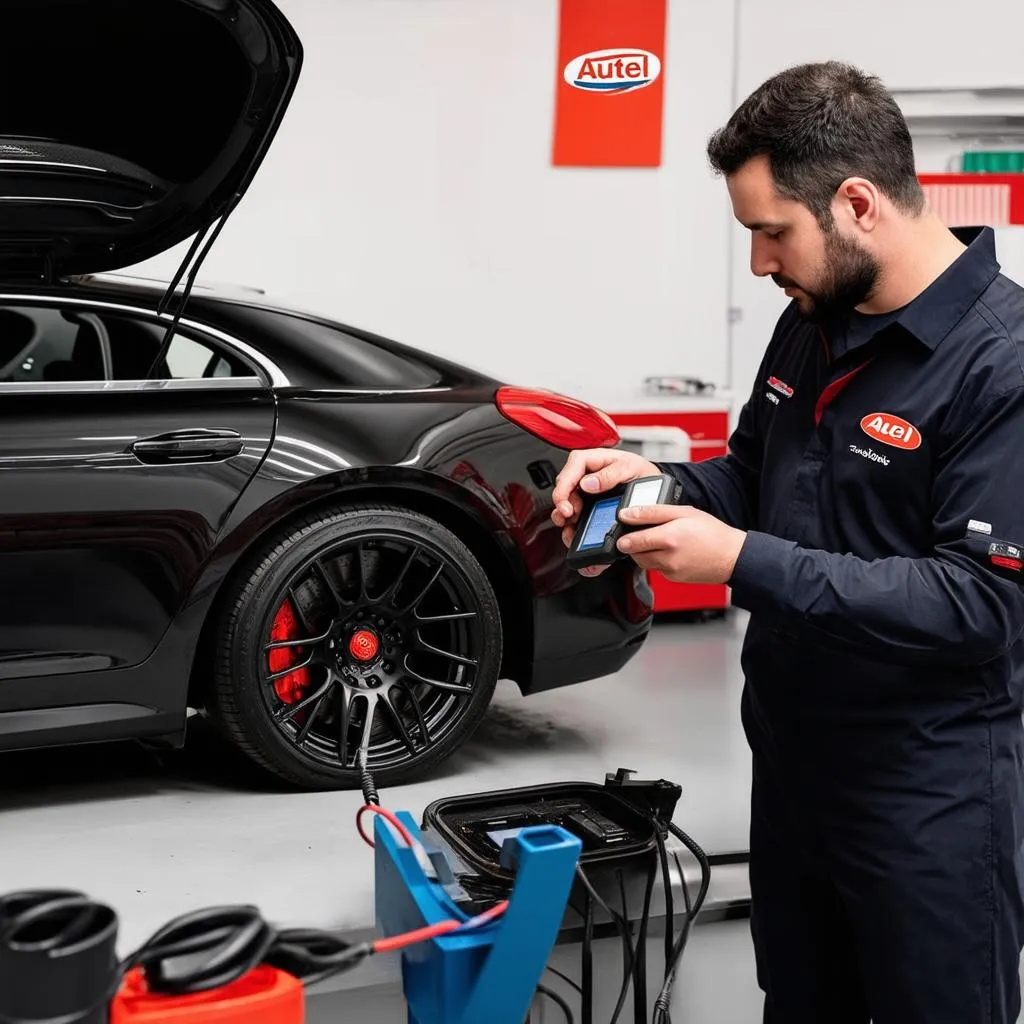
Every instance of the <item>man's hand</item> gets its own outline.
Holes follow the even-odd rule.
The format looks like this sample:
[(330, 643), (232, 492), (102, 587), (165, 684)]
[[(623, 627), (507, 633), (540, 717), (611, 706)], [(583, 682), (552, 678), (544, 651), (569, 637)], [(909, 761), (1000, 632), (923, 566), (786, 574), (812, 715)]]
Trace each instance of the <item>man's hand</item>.
[(733, 575), (735, 565), (746, 538), (745, 533), (692, 506), (655, 505), (621, 510), (620, 519), (626, 526), (642, 528), (621, 537), (618, 543), (619, 550), (629, 555), (640, 568), (658, 571), (671, 582), (718, 584), (727, 583)]
[[(599, 448), (572, 451), (556, 480), (552, 495), (554, 507), (551, 517), (553, 522), (562, 529), (562, 538), (566, 548), (570, 547), (575, 533), (575, 526), (582, 507), (582, 499), (579, 493), (580, 488), (590, 494), (602, 493), (619, 485), (642, 477), (658, 475), (660, 471), (654, 464), (636, 454), (618, 449)], [(596, 566), (580, 570), (582, 575), (597, 576), (608, 566)]]

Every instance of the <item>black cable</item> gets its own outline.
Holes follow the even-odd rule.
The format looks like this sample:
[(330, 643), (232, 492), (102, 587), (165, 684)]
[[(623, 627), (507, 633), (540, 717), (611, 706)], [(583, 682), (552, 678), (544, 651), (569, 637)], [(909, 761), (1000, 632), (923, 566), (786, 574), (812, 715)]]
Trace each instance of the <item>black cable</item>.
[(671, 960), (674, 935), (674, 922), (675, 918), (673, 893), (664, 834), (667, 834), (667, 827), (658, 821), (653, 821), (660, 862), (665, 903), (665, 914), (664, 959), (666, 973)]
[(121, 963), (121, 977), (134, 968), (142, 968), (150, 991), (171, 996), (189, 995), (223, 987), (239, 979), (262, 963), (287, 972), (308, 985), (354, 966), (373, 952), (369, 943), (349, 943), (334, 933), (310, 929), (291, 929), (279, 931), (263, 919), (254, 906), (229, 906), (203, 909), (180, 916), (163, 926), (144, 944)]
[(356, 762), (360, 775), (360, 781), (364, 802), (368, 805), (380, 806), (379, 796), (373, 776), (366, 763), (366, 749), (361, 746), (356, 756)]
[(581, 1008), (582, 1024), (593, 1024), (593, 984), (592, 961), (592, 943), (594, 922), (593, 901), (588, 895), (585, 902), (584, 923), (584, 937), (581, 952), (581, 965), (582, 993)]
[[(637, 953), (631, 942), (627, 947), (624, 943), (623, 960), (623, 978), (617, 1002), (611, 1019), (610, 1024), (616, 1024), (622, 1012), (631, 981), (635, 982), (636, 959)], [(628, 935), (629, 927), (629, 917), (623, 877), (621, 868), (616, 871), (619, 882), (622, 911), (622, 926)]]
[[(670, 832), (686, 846), (697, 860), (701, 868), (701, 884), (697, 897), (688, 911), (686, 920), (667, 964), (664, 984), (655, 1003), (652, 1024), (671, 1024), (669, 1004), (679, 962), (693, 923), (699, 914), (705, 900), (710, 883), (711, 867), (706, 855), (698, 844), (674, 823), (669, 822), (667, 826)], [(684, 895), (689, 903), (685, 876), (682, 876)]]
[(582, 995), (583, 990), (581, 985), (559, 970), (547, 965), (546, 970), (562, 980), (571, 987), (578, 993)]
[(612, 1019), (612, 1024), (616, 1021), (624, 1003), (632, 968), (636, 960), (636, 952), (630, 936), (628, 922), (609, 906), (595, 889), (581, 866), (577, 864), (576, 873), (593, 902), (597, 903), (609, 916), (616, 925), (622, 939), (626, 953), (625, 960), (631, 967), (625, 971), (616, 1012)]
[(566, 1021), (570, 1024), (575, 1024), (575, 1019), (570, 1007), (563, 997), (543, 985), (538, 985), (536, 990), (538, 994), (545, 996), (557, 1005), (562, 1011)]
[(646, 884), (641, 918), (636, 941), (637, 960), (635, 965), (634, 1004), (634, 1020), (639, 1023), (647, 1020), (647, 966), (646, 953), (647, 935), (653, 890), (657, 872), (657, 860), (652, 856)]

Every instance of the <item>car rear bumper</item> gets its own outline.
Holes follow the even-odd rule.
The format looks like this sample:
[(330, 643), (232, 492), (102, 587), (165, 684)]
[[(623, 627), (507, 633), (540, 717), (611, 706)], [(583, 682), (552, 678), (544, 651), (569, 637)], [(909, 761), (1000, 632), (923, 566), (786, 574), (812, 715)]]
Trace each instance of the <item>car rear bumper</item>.
[(532, 666), (518, 684), (524, 694), (536, 693), (609, 675), (619, 670), (636, 655), (649, 633), (653, 620), (653, 595), (645, 573), (636, 569), (632, 562), (622, 561), (599, 576), (591, 578), (575, 576), (564, 589), (534, 601), (534, 645)]

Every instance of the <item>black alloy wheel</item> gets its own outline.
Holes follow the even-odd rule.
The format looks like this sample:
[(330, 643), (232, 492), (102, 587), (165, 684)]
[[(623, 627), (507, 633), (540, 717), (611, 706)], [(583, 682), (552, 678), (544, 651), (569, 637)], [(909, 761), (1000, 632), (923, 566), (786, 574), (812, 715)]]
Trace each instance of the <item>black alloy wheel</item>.
[(442, 524), (412, 511), (378, 506), (345, 508), (302, 523), (255, 560), (226, 607), (216, 668), (214, 714), (230, 738), (257, 763), (286, 780), (308, 788), (349, 788), (359, 785), (359, 752), (381, 786), (421, 778), (454, 752), (473, 732), (489, 706), (500, 668), (502, 636), (499, 606), (485, 572), (466, 546)]

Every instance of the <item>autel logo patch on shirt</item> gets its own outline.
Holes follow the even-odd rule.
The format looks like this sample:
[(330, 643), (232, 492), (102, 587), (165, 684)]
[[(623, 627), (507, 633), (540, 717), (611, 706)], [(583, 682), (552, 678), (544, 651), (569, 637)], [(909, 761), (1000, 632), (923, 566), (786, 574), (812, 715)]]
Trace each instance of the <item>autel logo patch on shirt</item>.
[(891, 414), (876, 412), (863, 417), (860, 423), (861, 429), (874, 440), (905, 450), (912, 450), (918, 448), (922, 442), (920, 432), (906, 420)]
[(767, 380), (768, 385), (776, 391), (788, 398), (793, 396), (795, 390), (775, 376), (770, 376)]

